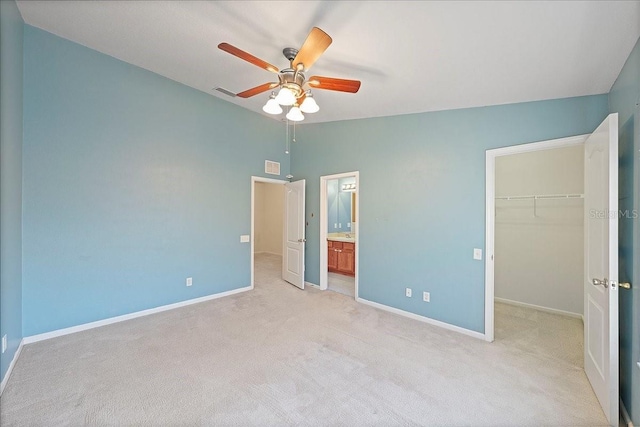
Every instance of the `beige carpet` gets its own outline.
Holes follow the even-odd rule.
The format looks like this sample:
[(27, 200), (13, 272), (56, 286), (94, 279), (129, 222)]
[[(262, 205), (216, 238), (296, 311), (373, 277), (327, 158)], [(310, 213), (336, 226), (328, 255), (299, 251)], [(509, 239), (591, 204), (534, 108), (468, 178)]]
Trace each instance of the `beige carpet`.
[[(538, 340), (511, 335), (492, 344), (361, 305), (342, 294), (311, 289), (302, 291), (277, 279), (280, 261), (268, 256), (257, 260), (257, 289), (237, 295), (25, 346), (1, 400), (1, 426), (36, 425), (161, 425), (274, 426), (297, 425), (320, 426), (412, 425), (455, 426), (599, 426), (607, 424), (576, 357), (542, 351), (537, 345)], [(558, 333), (554, 330), (532, 332), (539, 337)]]

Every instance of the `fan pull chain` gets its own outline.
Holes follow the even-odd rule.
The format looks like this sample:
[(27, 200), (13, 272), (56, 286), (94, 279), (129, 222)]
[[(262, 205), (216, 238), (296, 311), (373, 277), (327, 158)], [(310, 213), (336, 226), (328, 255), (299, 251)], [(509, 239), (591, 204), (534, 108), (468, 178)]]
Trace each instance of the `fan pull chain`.
[(294, 122), (293, 125), (293, 137), (292, 142), (295, 143), (296, 141), (296, 136), (295, 138), (296, 130), (296, 122)]
[(286, 137), (285, 150), (285, 154), (289, 154), (289, 143), (290, 145), (289, 138), (289, 120), (287, 119), (285, 123), (286, 123)]

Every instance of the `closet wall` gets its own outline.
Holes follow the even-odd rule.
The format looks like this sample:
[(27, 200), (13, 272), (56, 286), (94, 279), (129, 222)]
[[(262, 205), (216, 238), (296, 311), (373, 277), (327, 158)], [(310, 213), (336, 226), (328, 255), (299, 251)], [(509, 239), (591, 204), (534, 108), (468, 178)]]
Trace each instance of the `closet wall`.
[[(496, 159), (496, 211), (495, 234), (495, 295), (497, 300), (508, 300), (578, 314), (583, 313), (583, 271), (584, 259), (583, 244), (584, 238), (583, 231), (584, 215), (582, 198), (560, 198), (566, 195), (583, 194), (583, 172), (584, 168), (583, 147), (577, 146), (500, 157)], [(505, 200), (511, 196), (537, 196), (555, 195), (559, 197), (539, 199), (528, 198)]]
[(254, 249), (255, 253), (266, 253), (282, 255), (283, 237), (284, 205), (284, 185), (256, 182), (255, 185), (255, 245)]

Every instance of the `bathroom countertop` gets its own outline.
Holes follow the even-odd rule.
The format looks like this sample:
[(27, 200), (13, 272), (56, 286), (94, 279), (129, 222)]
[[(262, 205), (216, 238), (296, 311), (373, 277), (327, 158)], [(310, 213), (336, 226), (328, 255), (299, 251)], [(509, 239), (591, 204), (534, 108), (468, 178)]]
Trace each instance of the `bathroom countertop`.
[(356, 241), (355, 237), (352, 234), (351, 237), (346, 237), (346, 233), (329, 233), (327, 236), (327, 240), (331, 241), (346, 242), (355, 243)]

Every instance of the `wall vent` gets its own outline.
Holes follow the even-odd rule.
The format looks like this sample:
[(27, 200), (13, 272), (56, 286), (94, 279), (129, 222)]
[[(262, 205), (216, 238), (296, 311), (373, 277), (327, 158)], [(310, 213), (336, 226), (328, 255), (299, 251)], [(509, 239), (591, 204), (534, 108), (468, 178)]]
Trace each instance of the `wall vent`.
[(265, 163), (265, 173), (268, 174), (276, 175), (280, 175), (280, 163), (278, 162), (266, 160)]
[(215, 90), (224, 94), (231, 97), (237, 97), (235, 96), (237, 95), (232, 92), (221, 87), (216, 87)]

